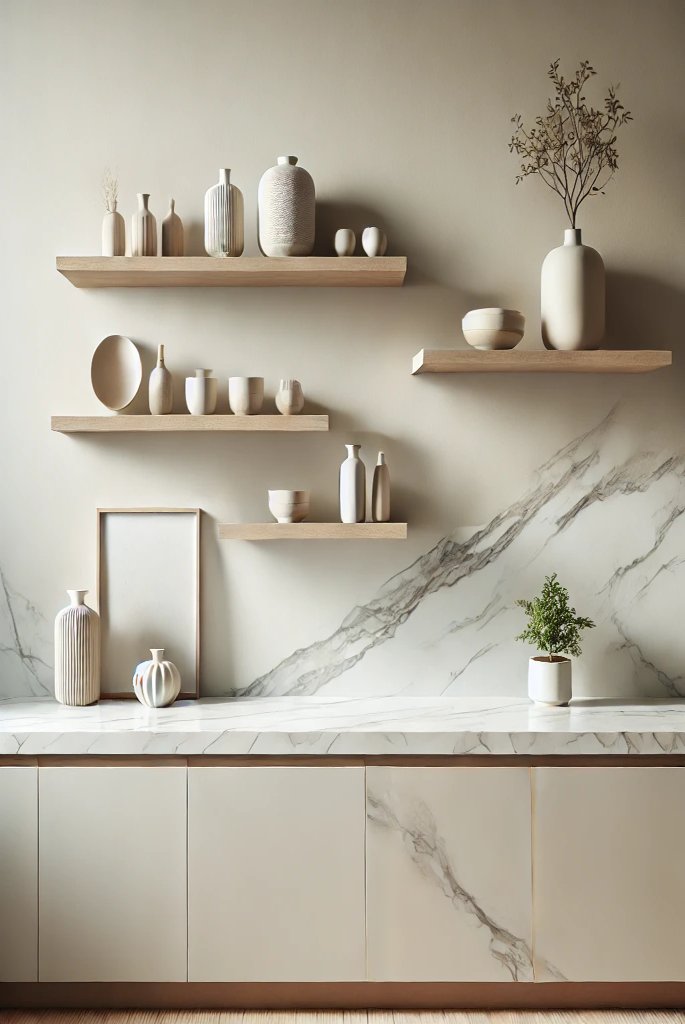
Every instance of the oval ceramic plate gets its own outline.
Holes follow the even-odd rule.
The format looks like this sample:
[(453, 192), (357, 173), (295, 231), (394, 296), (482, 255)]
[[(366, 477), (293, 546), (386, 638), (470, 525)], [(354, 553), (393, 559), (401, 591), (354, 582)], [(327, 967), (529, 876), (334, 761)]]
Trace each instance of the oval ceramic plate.
[(100, 342), (93, 355), (91, 365), (91, 380), (94, 392), (100, 401), (111, 410), (120, 411), (128, 406), (136, 396), (142, 380), (142, 364), (139, 352), (135, 344), (128, 338), (118, 335), (110, 335)]

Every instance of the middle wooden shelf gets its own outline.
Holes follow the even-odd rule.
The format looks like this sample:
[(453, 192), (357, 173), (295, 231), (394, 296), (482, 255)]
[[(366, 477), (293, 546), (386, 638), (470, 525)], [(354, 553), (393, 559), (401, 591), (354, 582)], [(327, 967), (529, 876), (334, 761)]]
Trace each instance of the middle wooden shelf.
[(298, 415), (287, 416), (263, 414), (239, 416), (218, 414), (195, 416), (189, 414), (147, 415), (124, 415), (67, 416), (52, 416), (51, 421), (51, 430), (63, 433), (116, 433), (203, 432), (320, 432), (329, 430), (329, 418), (327, 414)]
[(219, 539), (226, 540), (263, 541), (290, 540), (404, 540), (407, 536), (407, 524), (398, 522), (372, 523), (306, 522), (296, 523), (227, 523), (219, 524), (218, 531)]

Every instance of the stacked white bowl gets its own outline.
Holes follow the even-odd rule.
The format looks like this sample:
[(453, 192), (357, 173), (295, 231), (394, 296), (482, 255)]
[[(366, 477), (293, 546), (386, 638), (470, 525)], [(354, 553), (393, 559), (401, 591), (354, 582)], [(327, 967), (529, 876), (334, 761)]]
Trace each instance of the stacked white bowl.
[(480, 350), (513, 349), (523, 337), (525, 325), (525, 317), (520, 311), (495, 307), (491, 307), (469, 311), (462, 320), (462, 328), (465, 339), (472, 346)]

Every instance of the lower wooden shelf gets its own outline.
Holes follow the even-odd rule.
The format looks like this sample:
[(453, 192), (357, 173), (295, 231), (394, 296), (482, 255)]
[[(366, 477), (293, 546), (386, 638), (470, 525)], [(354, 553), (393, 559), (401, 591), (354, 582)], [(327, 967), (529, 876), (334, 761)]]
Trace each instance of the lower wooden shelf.
[(407, 536), (407, 524), (394, 522), (382, 523), (356, 523), (358, 524), (309, 522), (281, 524), (274, 522), (267, 523), (238, 523), (218, 524), (219, 539), (228, 540), (263, 541), (286, 540), (404, 540)]
[(670, 366), (672, 362), (672, 352), (665, 350), (658, 350), (522, 351), (515, 350), (481, 351), (470, 349), (421, 349), (413, 359), (412, 374), (439, 373), (470, 373), (493, 372), (521, 373), (538, 372), (561, 373), (644, 373)]
[(287, 416), (265, 414), (240, 416), (219, 414), (195, 416), (189, 414), (149, 415), (121, 415), (70, 416), (52, 416), (51, 421), (51, 430), (64, 433), (141, 433), (172, 432), (300, 432), (329, 431), (329, 417), (324, 414)]

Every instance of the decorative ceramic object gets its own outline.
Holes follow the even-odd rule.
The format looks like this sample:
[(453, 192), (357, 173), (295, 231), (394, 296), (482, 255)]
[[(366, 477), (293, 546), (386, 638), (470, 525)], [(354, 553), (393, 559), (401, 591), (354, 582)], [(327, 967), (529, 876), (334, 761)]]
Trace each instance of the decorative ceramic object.
[(366, 477), (364, 464), (359, 457), (360, 445), (356, 444), (345, 445), (349, 455), (340, 467), (339, 489), (340, 513), (342, 523), (355, 523), (364, 522), (366, 518)]
[(462, 329), (466, 341), (476, 349), (485, 350), (512, 349), (517, 345), (523, 336), (525, 325), (525, 317), (520, 311), (492, 307), (477, 310), (473, 310), (466, 314), (462, 320)]
[(296, 415), (302, 411), (304, 404), (304, 396), (299, 381), (292, 379), (284, 379), (280, 381), (278, 392), (275, 397), (275, 403), (279, 412), (284, 415)]
[(58, 613), (55, 622), (55, 697), (62, 704), (73, 706), (83, 706), (97, 702), (100, 695), (100, 622), (98, 614), (84, 603), (87, 590), (69, 590), (70, 605)]
[(371, 509), (373, 522), (388, 522), (390, 518), (390, 481), (389, 470), (385, 460), (384, 452), (379, 452), (377, 462), (374, 471), (372, 487), (372, 498)]
[(547, 656), (539, 656), (529, 658), (528, 681), (528, 690), (529, 698), (535, 703), (558, 706), (564, 706), (568, 704), (572, 695), (572, 661), (566, 657), (555, 656), (551, 662)]
[(217, 400), (217, 379), (211, 376), (212, 369), (195, 369), (195, 377), (186, 377), (185, 386), (185, 394), (188, 411), (193, 415), (209, 415), (215, 412)]
[(229, 406), (235, 415), (251, 415), (258, 414), (262, 407), (264, 395), (264, 377), (228, 377), (228, 392)]
[(159, 344), (158, 349), (158, 354), (156, 366), (150, 374), (148, 391), (149, 411), (153, 415), (171, 414), (173, 405), (173, 386), (172, 375), (165, 365), (164, 356), (164, 344)]
[(133, 678), (133, 688), (136, 696), (140, 702), (151, 708), (159, 708), (168, 706), (174, 702), (181, 689), (181, 681), (180, 674), (177, 668), (171, 661), (163, 660), (164, 649), (151, 649), (152, 660), (141, 663), (136, 667)]
[(292, 490), (268, 490), (268, 497), (269, 510), (279, 523), (297, 523), (303, 521), (309, 513), (310, 505), (310, 491)]
[(117, 210), (117, 201), (113, 200), (112, 209), (105, 214), (102, 225), (102, 256), (125, 256), (125, 220)]
[(184, 233), (182, 221), (175, 211), (175, 201), (172, 197), (170, 200), (169, 210), (162, 223), (162, 256), (183, 256), (184, 252)]
[(219, 182), (207, 191), (205, 197), (205, 236), (204, 243), (207, 254), (214, 257), (237, 257), (242, 254), (244, 247), (244, 203), (242, 193), (236, 186), (230, 183), (230, 168), (224, 168), (219, 170)]
[(131, 256), (157, 256), (157, 232), (156, 219), (148, 208), (149, 194), (137, 194), (138, 210), (132, 215), (131, 234)]
[(541, 321), (543, 342), (546, 348), (566, 351), (598, 349), (605, 334), (605, 272), (602, 258), (596, 250), (582, 244), (580, 228), (564, 230), (564, 244), (552, 250), (543, 261), (541, 276)]
[(106, 337), (97, 347), (91, 360), (91, 380), (94, 392), (100, 401), (111, 410), (120, 411), (130, 404), (136, 396), (142, 380), (142, 364), (139, 352), (135, 344), (128, 338), (118, 335), (114, 335)]
[(263, 254), (269, 257), (307, 256), (312, 253), (315, 239), (315, 189), (312, 177), (304, 168), (297, 166), (297, 156), (278, 156), (276, 165), (265, 172), (259, 182), (258, 199), (259, 247)]
[(377, 227), (367, 227), (363, 230), (362, 237), (362, 246), (367, 256), (372, 257), (380, 257), (384, 256), (387, 250), (387, 237), (381, 229)]
[(334, 241), (334, 245), (336, 253), (339, 257), (350, 257), (354, 255), (356, 244), (356, 237), (355, 232), (350, 229), (343, 228), (336, 231)]

